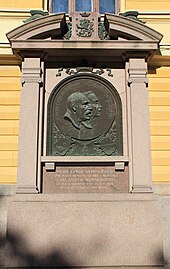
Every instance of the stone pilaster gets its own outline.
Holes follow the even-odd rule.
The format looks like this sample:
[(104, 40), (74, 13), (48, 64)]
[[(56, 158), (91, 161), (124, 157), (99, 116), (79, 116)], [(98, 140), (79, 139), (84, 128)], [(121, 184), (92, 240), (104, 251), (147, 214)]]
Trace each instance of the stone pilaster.
[(129, 63), (127, 64), (128, 82), (127, 103), (128, 101), (128, 130), (129, 142), (130, 176), (130, 191), (134, 193), (143, 192), (152, 192), (151, 164), (151, 159), (150, 136), (150, 119), (149, 112), (148, 91), (147, 87), (148, 83), (147, 76), (147, 65), (144, 59), (129, 59)]
[(37, 167), (38, 145), (39, 107), (40, 86), (42, 83), (40, 62), (40, 58), (25, 58), (22, 67), (22, 84), (21, 95), (20, 118), (19, 143), (19, 147), (18, 164), (17, 193), (38, 193), (37, 180)]

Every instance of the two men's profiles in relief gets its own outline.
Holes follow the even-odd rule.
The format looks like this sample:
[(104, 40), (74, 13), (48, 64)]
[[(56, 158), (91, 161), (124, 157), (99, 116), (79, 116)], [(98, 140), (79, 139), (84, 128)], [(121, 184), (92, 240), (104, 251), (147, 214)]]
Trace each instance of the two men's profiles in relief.
[(67, 110), (65, 114), (64, 115), (64, 119), (68, 121), (72, 124), (72, 127), (77, 129), (81, 131), (83, 129), (93, 129), (93, 120), (95, 117), (99, 117), (102, 110), (102, 107), (95, 93), (91, 91), (87, 91), (89, 92), (77, 92), (73, 93), (68, 97), (67, 102)]
[(119, 147), (119, 140), (118, 133), (121, 137), (121, 102), (119, 107), (118, 96), (114, 88), (106, 84), (105, 81), (100, 81), (97, 77), (90, 78), (84, 75), (69, 80), (57, 91), (55, 93), (53, 101), (51, 102), (49, 118), (51, 121), (51, 138), (49, 141), (49, 154), (53, 155), (68, 156), (108, 156), (121, 154), (121, 144)]

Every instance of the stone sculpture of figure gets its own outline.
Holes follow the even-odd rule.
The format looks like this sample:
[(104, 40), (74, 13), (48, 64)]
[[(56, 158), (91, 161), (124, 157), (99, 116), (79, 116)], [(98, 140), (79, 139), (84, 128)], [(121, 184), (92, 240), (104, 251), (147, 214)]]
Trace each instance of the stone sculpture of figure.
[(92, 106), (92, 118), (99, 117), (101, 113), (102, 109), (102, 108), (101, 104), (100, 104), (98, 99), (94, 92), (90, 91), (82, 93), (87, 97), (90, 102)]
[(68, 97), (67, 102), (67, 110), (65, 114), (64, 115), (64, 119), (69, 121), (76, 129), (80, 130), (82, 126), (88, 129), (92, 129), (91, 123), (92, 111), (92, 106), (89, 100), (83, 93), (79, 92), (75, 92)]

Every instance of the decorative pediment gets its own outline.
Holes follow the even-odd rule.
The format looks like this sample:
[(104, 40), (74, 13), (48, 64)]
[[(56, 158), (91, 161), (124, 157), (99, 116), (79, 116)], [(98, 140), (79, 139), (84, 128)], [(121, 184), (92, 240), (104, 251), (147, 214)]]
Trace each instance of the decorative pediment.
[(29, 57), (45, 57), (46, 61), (55, 62), (59, 62), (63, 54), (65, 62), (78, 60), (79, 63), (83, 59), (90, 63), (91, 56), (95, 56), (99, 59), (105, 62), (110, 61), (110, 57), (114, 57), (114, 62), (124, 62), (124, 58), (128, 58), (129, 55), (137, 57), (143, 57), (147, 59), (159, 50), (159, 43), (162, 39), (162, 35), (139, 21), (125, 17), (121, 15), (105, 14), (104, 22), (97, 13), (85, 13), (73, 13), (71, 18), (66, 17), (64, 13), (44, 16), (33, 20), (26, 23), (8, 33), (7, 35), (14, 53), (20, 58)]
[[(91, 39), (96, 40), (106, 39), (115, 40), (134, 40), (151, 41), (155, 41), (160, 42), (162, 35), (156, 31), (148, 27), (141, 22), (136, 20), (130, 19), (121, 15), (105, 14), (105, 18), (104, 23), (100, 22), (100, 18), (97, 18), (96, 15), (90, 14), (91, 18), (84, 18), (84, 15), (80, 13), (82, 17), (80, 26), (78, 24), (78, 14), (74, 14), (71, 21), (67, 23), (66, 22), (65, 14), (63, 12), (62, 14), (58, 14), (43, 16), (41, 18), (35, 19), (22, 25), (8, 33), (7, 36), (10, 41), (16, 40), (20, 40), (24, 41), (32, 39), (58, 39), (62, 39), (79, 40), (77, 41), (85, 40), (90, 41)], [(99, 21), (98, 26), (94, 23), (95, 20)], [(93, 39), (90, 33), (89, 35), (90, 29), (93, 34), (94, 38)], [(83, 35), (80, 34), (80, 27)], [(92, 28), (85, 29), (89, 27)]]
[(7, 36), (10, 41), (17, 40), (39, 39), (55, 38), (59, 36), (62, 36), (68, 30), (65, 18), (65, 14), (63, 13), (61, 14), (57, 14), (44, 16), (26, 23), (23, 25), (18, 27), (7, 34)]
[(108, 33), (111, 38), (116, 39), (122, 38), (128, 40), (136, 40), (151, 41), (155, 41), (160, 42), (163, 36), (158, 32), (151, 28), (150, 28), (141, 22), (136, 20), (130, 19), (126, 17), (114, 15), (112, 14), (105, 14), (105, 26)]

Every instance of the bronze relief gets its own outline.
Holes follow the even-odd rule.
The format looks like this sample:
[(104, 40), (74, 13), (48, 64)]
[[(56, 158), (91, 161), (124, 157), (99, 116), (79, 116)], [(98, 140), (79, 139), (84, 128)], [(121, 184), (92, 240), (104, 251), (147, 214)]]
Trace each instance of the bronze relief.
[(104, 79), (93, 75), (89, 75), (78, 74), (64, 80), (58, 85), (54, 89), (51, 94), (48, 104), (48, 119), (47, 142), (47, 154), (53, 156), (109, 156), (114, 155), (112, 156), (122, 155), (122, 116), (121, 101), (119, 95), (114, 87)]

